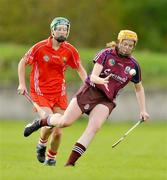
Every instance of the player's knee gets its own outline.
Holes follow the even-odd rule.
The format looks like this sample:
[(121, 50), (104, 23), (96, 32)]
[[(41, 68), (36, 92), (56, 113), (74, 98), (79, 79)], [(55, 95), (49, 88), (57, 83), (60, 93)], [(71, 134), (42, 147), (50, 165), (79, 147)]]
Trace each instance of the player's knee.
[(56, 128), (53, 132), (54, 133), (52, 133), (55, 138), (60, 138), (62, 134), (62, 129), (60, 129)]
[(53, 134), (54, 139), (60, 138), (62, 136), (62, 132), (58, 132)]
[(58, 127), (61, 128), (67, 127), (71, 125), (72, 123), (65, 118), (62, 118), (61, 121), (59, 121)]

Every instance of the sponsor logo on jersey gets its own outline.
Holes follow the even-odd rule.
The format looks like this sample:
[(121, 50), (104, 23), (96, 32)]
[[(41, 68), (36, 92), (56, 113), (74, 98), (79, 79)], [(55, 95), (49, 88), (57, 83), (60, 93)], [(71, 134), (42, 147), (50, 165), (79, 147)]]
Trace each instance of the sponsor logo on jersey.
[(110, 66), (112, 66), (116, 64), (115, 60), (113, 59), (109, 59), (109, 61), (108, 61)]
[(129, 71), (132, 69), (128, 66), (126, 66), (124, 72), (126, 73), (124, 74), (129, 74)]
[(129, 79), (126, 77), (122, 77), (116, 74), (112, 73), (110, 74), (112, 78), (118, 81), (122, 84), (124, 83)]
[(53, 55), (52, 54), (52, 58), (55, 58), (59, 59), (60, 57), (61, 56)]
[(50, 59), (48, 55), (44, 55), (43, 57), (44, 61), (48, 62)]

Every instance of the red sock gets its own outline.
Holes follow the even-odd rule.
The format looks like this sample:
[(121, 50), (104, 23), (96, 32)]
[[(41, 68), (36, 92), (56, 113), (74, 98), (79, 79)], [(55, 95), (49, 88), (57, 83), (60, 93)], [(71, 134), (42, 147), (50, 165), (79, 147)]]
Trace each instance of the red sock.
[(50, 159), (55, 159), (55, 157), (57, 154), (57, 152), (55, 152), (50, 149), (49, 149), (47, 153), (47, 158)]
[(39, 142), (38, 140), (38, 144), (43, 145), (41, 146), (46, 146), (48, 140), (45, 140), (40, 137)]
[(74, 146), (72, 151), (66, 164), (64, 165), (67, 166), (74, 166), (76, 161), (81, 157), (79, 156), (83, 156), (82, 155), (86, 150), (86, 149), (82, 144), (78, 143), (76, 143), (75, 146)]

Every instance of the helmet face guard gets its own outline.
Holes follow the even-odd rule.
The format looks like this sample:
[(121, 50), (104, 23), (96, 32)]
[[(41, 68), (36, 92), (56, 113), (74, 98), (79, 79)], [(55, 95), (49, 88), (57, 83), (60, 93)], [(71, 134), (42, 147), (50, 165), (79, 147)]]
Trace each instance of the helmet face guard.
[(58, 17), (54, 19), (53, 20), (50, 25), (50, 27), (51, 31), (56, 29), (57, 26), (62, 25), (66, 25), (67, 27), (67, 32), (68, 30), (67, 34), (67, 38), (69, 36), (70, 28), (70, 24), (69, 20), (63, 17)]
[(118, 38), (117, 38), (119, 42), (123, 42), (121, 41), (126, 39), (127, 40), (133, 40), (135, 42), (135, 46), (138, 40), (137, 34), (135, 32), (128, 30), (121, 30), (118, 35)]

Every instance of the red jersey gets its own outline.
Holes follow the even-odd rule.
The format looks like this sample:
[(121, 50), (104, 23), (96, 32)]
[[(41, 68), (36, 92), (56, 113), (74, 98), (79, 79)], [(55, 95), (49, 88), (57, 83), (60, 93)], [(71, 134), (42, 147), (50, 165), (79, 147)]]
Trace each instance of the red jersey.
[(64, 72), (68, 66), (73, 67), (71, 68), (77, 69), (79, 66), (80, 58), (78, 53), (75, 47), (74, 47), (70, 44), (66, 42), (61, 43), (59, 48), (56, 50), (52, 48), (52, 37), (49, 37), (49, 38), (40, 42), (36, 44), (27, 52), (25, 56), (26, 60), (26, 64), (28, 64), (32, 66), (31, 72), (30, 75), (30, 91), (31, 93), (35, 93), (38, 95), (44, 95), (53, 96), (51, 95), (61, 96), (65, 94), (65, 87)]

